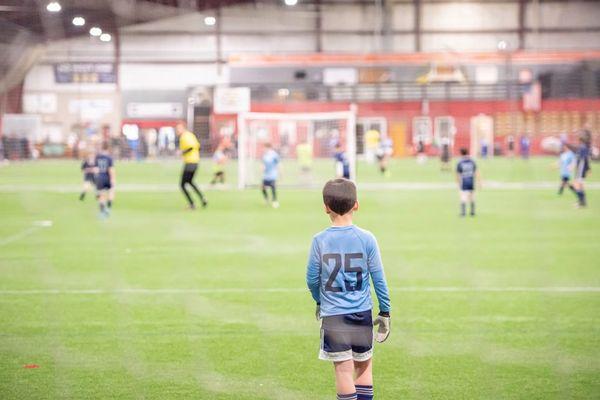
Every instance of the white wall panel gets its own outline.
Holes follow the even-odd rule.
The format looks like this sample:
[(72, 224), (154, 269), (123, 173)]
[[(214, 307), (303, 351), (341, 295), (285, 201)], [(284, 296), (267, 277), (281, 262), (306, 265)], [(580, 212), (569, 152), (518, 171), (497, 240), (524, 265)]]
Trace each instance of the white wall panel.
[(302, 30), (311, 30), (315, 28), (316, 15), (314, 11), (308, 9), (300, 4), (293, 8), (277, 5), (269, 5), (264, 4), (256, 6), (250, 5), (246, 5), (223, 8), (221, 14), (221, 26), (224, 31), (254, 31), (265, 32), (269, 30), (283, 30), (287, 31)]
[(167, 60), (171, 59), (180, 60), (207, 60), (215, 58), (216, 40), (215, 36), (211, 35), (198, 35), (182, 34), (170, 35), (154, 35), (149, 37), (139, 36), (124, 36), (122, 39), (122, 56), (125, 61), (130, 60), (142, 60), (146, 59), (157, 60)]
[(393, 51), (396, 52), (406, 53), (407, 52), (414, 52), (415, 40), (414, 35), (395, 35), (393, 38)]
[(344, 35), (323, 35), (323, 51), (328, 52), (343, 52), (366, 53), (370, 53), (374, 52), (381, 47), (380, 42), (381, 38), (370, 35), (356, 35), (346, 34)]
[(393, 24), (393, 29), (398, 30), (406, 30), (414, 28), (414, 9), (413, 5), (409, 4), (400, 3), (394, 5), (392, 22)]
[(175, 65), (153, 64), (123, 64), (120, 68), (121, 86), (123, 90), (150, 89), (178, 90), (197, 85), (214, 85), (218, 80), (217, 70), (216, 65)]
[(240, 53), (286, 53), (309, 52), (315, 52), (316, 40), (315, 35), (283, 36), (255, 36), (247, 35), (241, 36), (237, 35), (233, 36), (222, 36), (222, 50), (224, 55)]
[(500, 40), (506, 40), (513, 48), (516, 47), (518, 39), (517, 35), (497, 34), (427, 34), (422, 36), (422, 50), (426, 52), (429, 51), (462, 51), (466, 52), (471, 51), (497, 51), (497, 45)]
[(537, 27), (539, 22), (539, 27), (600, 27), (600, 2), (560, 2), (540, 3), (538, 12), (536, 6), (531, 3), (527, 5), (526, 22), (527, 26), (533, 28)]
[(322, 28), (325, 30), (348, 30), (373, 31), (381, 29), (381, 21), (376, 14), (374, 6), (366, 5), (328, 5), (322, 7)]
[(530, 34), (526, 36), (526, 48), (529, 49), (552, 50), (573, 50), (596, 49), (600, 49), (600, 33), (596, 32), (597, 33), (572, 33), (568, 34), (562, 33), (543, 33), (538, 36), (534, 34)]
[(450, 30), (455, 29), (491, 29), (518, 28), (518, 6), (516, 2), (513, 3), (424, 3), (422, 7), (422, 29), (446, 29)]

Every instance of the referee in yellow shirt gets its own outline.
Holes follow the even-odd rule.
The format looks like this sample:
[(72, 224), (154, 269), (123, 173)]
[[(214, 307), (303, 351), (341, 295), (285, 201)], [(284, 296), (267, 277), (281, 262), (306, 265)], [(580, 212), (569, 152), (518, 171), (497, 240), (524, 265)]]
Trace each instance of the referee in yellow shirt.
[(190, 185), (199, 197), (203, 208), (207, 207), (207, 202), (203, 194), (193, 182), (193, 179), (197, 169), (200, 158), (200, 143), (194, 134), (187, 130), (185, 123), (179, 121), (176, 126), (176, 132), (179, 139), (179, 146), (182, 156), (184, 162), (184, 166), (181, 177), (180, 186), (189, 204), (190, 209), (195, 209), (195, 204), (186, 187), (186, 185)]

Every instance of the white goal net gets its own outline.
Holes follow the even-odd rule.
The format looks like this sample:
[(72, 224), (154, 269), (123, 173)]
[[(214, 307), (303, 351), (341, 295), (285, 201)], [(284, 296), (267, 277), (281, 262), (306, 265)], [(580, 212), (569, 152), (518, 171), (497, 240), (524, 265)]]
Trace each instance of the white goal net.
[(342, 175), (341, 164), (335, 159), (345, 159), (349, 168), (350, 179), (356, 179), (356, 137), (355, 133), (356, 117), (353, 111), (345, 112), (299, 113), (242, 113), (238, 115), (238, 188), (261, 185), (263, 177), (263, 167), (262, 158), (269, 144), (280, 156), (279, 168), (278, 185), (302, 187), (320, 185), (327, 180)]

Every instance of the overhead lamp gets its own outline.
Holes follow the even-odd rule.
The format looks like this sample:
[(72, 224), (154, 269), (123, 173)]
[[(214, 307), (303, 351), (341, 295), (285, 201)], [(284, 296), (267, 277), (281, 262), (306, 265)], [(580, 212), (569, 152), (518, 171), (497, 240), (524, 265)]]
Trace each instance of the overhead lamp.
[(86, 22), (85, 18), (84, 18), (80, 16), (77, 16), (72, 19), (72, 24), (79, 27), (84, 26)]
[(48, 3), (46, 7), (47, 11), (55, 13), (56, 12), (60, 12), (62, 8), (59, 2), (57, 1), (52, 1)]
[(89, 32), (91, 36), (97, 37), (102, 35), (102, 29), (99, 29), (101, 28), (95, 26), (90, 29)]
[(102, 33), (99, 38), (103, 42), (110, 42), (112, 38), (112, 36), (108, 33)]

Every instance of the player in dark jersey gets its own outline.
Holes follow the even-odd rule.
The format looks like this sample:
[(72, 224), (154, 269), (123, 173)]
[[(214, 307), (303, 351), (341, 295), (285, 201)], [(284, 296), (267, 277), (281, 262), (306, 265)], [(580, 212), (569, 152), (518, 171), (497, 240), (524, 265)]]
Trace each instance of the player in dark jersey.
[(337, 142), (335, 149), (334, 157), (336, 169), (336, 177), (341, 178), (350, 179), (350, 164), (341, 144)]
[(95, 158), (96, 180), (96, 186), (101, 217), (107, 217), (110, 215), (110, 211), (114, 197), (115, 175), (115, 170), (113, 160), (108, 151), (108, 143), (103, 143), (102, 150)]
[(590, 170), (591, 144), (591, 132), (585, 128), (579, 135), (579, 145), (574, 145), (566, 143), (564, 144), (575, 153), (576, 160), (575, 164), (574, 185), (578, 201), (576, 206), (580, 208), (588, 206), (587, 205), (584, 182), (586, 177)]
[(81, 163), (81, 170), (83, 173), (83, 186), (82, 191), (79, 197), (79, 201), (83, 201), (88, 191), (95, 187), (95, 157), (93, 153), (89, 153), (85, 160)]
[(457, 181), (459, 185), (461, 202), (460, 205), (460, 216), (463, 217), (466, 215), (466, 207), (468, 201), (470, 204), (470, 215), (475, 217), (475, 200), (474, 193), (476, 185), (479, 180), (479, 173), (476, 164), (469, 156), (469, 152), (467, 148), (461, 148), (460, 150), (461, 158), (457, 164), (456, 172), (457, 176)]

